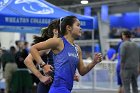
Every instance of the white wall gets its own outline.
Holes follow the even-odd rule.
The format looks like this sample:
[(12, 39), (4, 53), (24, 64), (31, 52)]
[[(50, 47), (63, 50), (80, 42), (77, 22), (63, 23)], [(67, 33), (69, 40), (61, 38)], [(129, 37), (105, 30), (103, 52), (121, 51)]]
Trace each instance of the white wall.
[(20, 39), (20, 34), (19, 33), (7, 32), (0, 32), (0, 40), (2, 48), (9, 49), (10, 47), (10, 46), (14, 45), (15, 47), (15, 41)]
[[(20, 40), (20, 33), (14, 32), (0, 32), (0, 40), (2, 48), (9, 49), (11, 45), (12, 46), (15, 46), (15, 42), (16, 40)], [(39, 34), (35, 34), (27, 33), (26, 36), (26, 41), (29, 42), (30, 45), (33, 41), (33, 35), (37, 35)]]

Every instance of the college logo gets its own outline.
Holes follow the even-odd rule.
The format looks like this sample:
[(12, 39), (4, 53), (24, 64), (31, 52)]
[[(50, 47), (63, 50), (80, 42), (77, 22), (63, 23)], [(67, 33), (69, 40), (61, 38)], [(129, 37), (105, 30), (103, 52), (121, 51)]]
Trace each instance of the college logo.
[(54, 10), (50, 7), (42, 2), (38, 0), (15, 0), (15, 4), (23, 4), (23, 3), (26, 5), (22, 6), (22, 10), (29, 13), (36, 14), (50, 14), (54, 12)]
[(0, 11), (5, 8), (8, 4), (12, 2), (12, 0), (0, 0)]

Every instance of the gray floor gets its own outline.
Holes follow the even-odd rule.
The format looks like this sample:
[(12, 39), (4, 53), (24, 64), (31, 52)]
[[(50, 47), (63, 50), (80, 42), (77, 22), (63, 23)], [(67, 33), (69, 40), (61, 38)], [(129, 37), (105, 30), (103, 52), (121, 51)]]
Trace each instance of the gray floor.
[(73, 90), (72, 93), (117, 93), (117, 91), (109, 90)]

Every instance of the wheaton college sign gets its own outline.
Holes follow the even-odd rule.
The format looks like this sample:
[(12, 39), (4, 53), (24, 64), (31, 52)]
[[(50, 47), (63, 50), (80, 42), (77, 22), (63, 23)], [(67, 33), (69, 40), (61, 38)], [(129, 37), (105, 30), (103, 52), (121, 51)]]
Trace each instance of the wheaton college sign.
[(31, 18), (27, 17), (29, 18), (21, 17), (5, 17), (5, 22), (12, 23), (27, 23), (40, 24), (49, 24), (51, 21), (51, 19), (45, 18)]

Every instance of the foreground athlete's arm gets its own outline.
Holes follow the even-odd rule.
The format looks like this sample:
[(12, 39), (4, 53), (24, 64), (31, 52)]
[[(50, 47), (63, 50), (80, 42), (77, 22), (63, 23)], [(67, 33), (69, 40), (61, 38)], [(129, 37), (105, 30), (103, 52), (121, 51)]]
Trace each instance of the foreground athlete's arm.
[(96, 64), (102, 61), (102, 57), (101, 53), (95, 53), (93, 57), (93, 61), (86, 66), (85, 66), (83, 61), (81, 48), (78, 46), (77, 45), (78, 50), (79, 58), (78, 68), (79, 74), (83, 76), (84, 75), (90, 71)]

